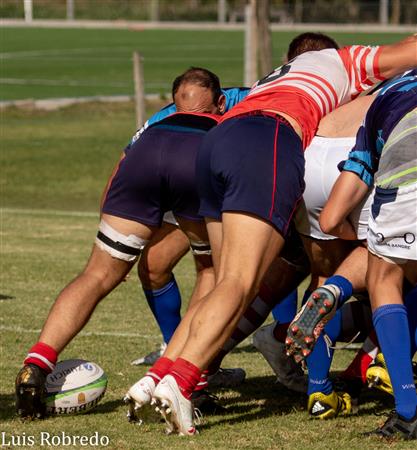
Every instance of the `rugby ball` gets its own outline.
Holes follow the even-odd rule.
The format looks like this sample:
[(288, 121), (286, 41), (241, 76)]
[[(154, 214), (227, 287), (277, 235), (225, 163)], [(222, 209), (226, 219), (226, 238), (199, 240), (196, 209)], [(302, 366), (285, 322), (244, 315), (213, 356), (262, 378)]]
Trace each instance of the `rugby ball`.
[(47, 414), (54, 415), (84, 413), (94, 408), (104, 395), (107, 385), (107, 377), (102, 368), (95, 363), (79, 359), (71, 359), (58, 362), (53, 372), (48, 375), (46, 379), (46, 408)]

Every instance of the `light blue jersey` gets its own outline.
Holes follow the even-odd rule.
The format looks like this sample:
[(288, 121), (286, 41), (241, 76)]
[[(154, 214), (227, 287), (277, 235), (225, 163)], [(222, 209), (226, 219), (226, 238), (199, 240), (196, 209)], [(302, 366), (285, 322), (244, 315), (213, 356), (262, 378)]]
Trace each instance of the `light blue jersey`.
[[(163, 108), (159, 111), (150, 117), (141, 128), (137, 130), (130, 143), (131, 146), (149, 126), (158, 122), (177, 111), (175, 103), (171, 103)], [(246, 97), (246, 96), (250, 90), (249, 88), (226, 88), (221, 90), (224, 96), (225, 94), (226, 104), (226, 112), (230, 110), (234, 106)]]

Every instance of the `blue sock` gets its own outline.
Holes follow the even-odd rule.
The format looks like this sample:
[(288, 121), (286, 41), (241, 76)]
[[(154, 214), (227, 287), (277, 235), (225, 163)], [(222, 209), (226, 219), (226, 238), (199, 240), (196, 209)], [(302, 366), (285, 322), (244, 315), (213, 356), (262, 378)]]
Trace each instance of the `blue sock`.
[(335, 275), (328, 278), (324, 284), (327, 285), (331, 284), (337, 286), (339, 289), (341, 294), (340, 295), (337, 308), (339, 309), (343, 304), (346, 301), (352, 296), (353, 289), (352, 285), (349, 280), (339, 275)]
[(170, 282), (162, 288), (155, 290), (150, 290), (144, 289), (144, 294), (161, 331), (163, 336), (164, 342), (168, 343), (174, 333), (176, 328), (181, 320), (180, 310), (181, 308), (181, 298), (178, 286), (174, 277), (174, 275)]
[[(328, 377), (333, 357), (334, 350), (327, 347), (326, 342), (321, 334), (312, 352), (306, 360), (308, 371), (308, 395), (317, 392), (321, 392), (327, 395), (331, 393), (334, 387)], [(336, 342), (341, 332), (342, 326), (342, 314), (340, 310), (338, 310), (330, 321), (326, 325), (324, 329), (325, 333), (329, 337), (333, 344)]]
[(410, 333), (411, 357), (413, 357), (417, 350), (417, 286), (412, 289), (412, 290), (408, 292), (404, 299), (404, 304), (407, 310), (407, 314), (408, 318)]
[(410, 353), (410, 333), (408, 325), (407, 311), (405, 305), (391, 304), (378, 307), (373, 314), (373, 321), (382, 352), (384, 356), (394, 392), (396, 410), (398, 414), (407, 419), (411, 419), (415, 415), (417, 406), (417, 396), (413, 379), (412, 367)]
[(286, 297), (273, 308), (272, 311), (273, 318), (280, 323), (287, 323), (291, 322), (296, 314), (297, 310), (297, 291), (296, 289)]

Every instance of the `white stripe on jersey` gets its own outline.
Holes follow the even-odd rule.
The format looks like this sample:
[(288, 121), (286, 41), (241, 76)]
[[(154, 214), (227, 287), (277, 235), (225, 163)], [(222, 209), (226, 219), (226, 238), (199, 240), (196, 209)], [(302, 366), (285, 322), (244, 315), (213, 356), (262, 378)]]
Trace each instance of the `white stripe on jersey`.
[(254, 85), (247, 98), (255, 97), (264, 93), (278, 91), (283, 87), (287, 88), (292, 86), (305, 92), (314, 102), (323, 114), (329, 113), (338, 106), (347, 102), (374, 84), (378, 80), (374, 71), (375, 57), (379, 47), (373, 47), (354, 45), (340, 50), (328, 49), (304, 53), (285, 65), (278, 68), (272, 73)]
[[(377, 80), (374, 70), (374, 60), (378, 47), (367, 47), (356, 45), (350, 47), (349, 52), (351, 57), (350, 76), (351, 83), (350, 90), (352, 96), (356, 95), (360, 92), (367, 90)], [(365, 77), (361, 74), (363, 70)]]
[(294, 71), (290, 76), (281, 78), (266, 84), (255, 88), (251, 93), (260, 93), (276, 86), (293, 86), (301, 89), (305, 91), (313, 97), (315, 101), (320, 107), (321, 112), (326, 114), (332, 110), (337, 106), (337, 98), (321, 80), (321, 78), (313, 76), (307, 73)]

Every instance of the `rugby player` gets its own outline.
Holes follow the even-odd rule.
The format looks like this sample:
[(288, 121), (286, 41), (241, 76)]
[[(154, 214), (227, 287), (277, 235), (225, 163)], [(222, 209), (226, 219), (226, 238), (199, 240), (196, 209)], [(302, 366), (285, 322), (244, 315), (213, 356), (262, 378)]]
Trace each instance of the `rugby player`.
[[(417, 133), (417, 76), (415, 70), (408, 75), (395, 79), (382, 89), (366, 116), (364, 124), (359, 130), (355, 145), (342, 168), (342, 172), (320, 217), (320, 223), (323, 230), (341, 237), (350, 237), (355, 233), (346, 217), (349, 212), (368, 192), (375, 183), (376, 187), (369, 219), (367, 288), (370, 294), (373, 311), (373, 321), (389, 374), (394, 394), (396, 410), (376, 432), (385, 437), (399, 435), (407, 439), (417, 439), (417, 395), (414, 382), (411, 359), (417, 349), (417, 303), (415, 293), (405, 307), (403, 300), (403, 282), (406, 278), (413, 286), (417, 286), (417, 155), (416, 151)], [(333, 304), (333, 309), (339, 305), (337, 292), (335, 297), (324, 293)]]
[[(214, 74), (203, 69), (197, 69), (194, 74), (193, 88), (189, 89), (190, 80), (174, 85), (174, 96), (179, 110), (192, 109), (199, 116), (189, 116), (181, 113), (157, 123), (139, 140), (134, 140), (127, 148), (109, 183), (104, 195), (99, 230), (90, 258), (84, 271), (60, 293), (51, 309), (38, 341), (30, 350), (16, 379), (16, 406), (19, 415), (42, 417), (46, 411), (43, 401), (45, 375), (54, 368), (58, 355), (87, 322), (98, 303), (124, 279), (150, 240), (158, 238), (163, 212), (172, 209), (191, 244), (196, 262), (198, 273), (196, 284), (191, 300), (191, 304), (209, 290), (213, 284), (214, 278), (206, 229), (201, 217), (197, 213), (199, 203), (194, 181), (194, 162), (196, 150), (203, 135), (210, 127), (215, 125), (224, 100), (220, 90), (219, 80)], [(173, 184), (161, 184), (166, 173), (170, 174)], [(167, 163), (164, 174), (156, 170), (162, 160)], [(158, 159), (160, 154), (164, 154), (164, 159)], [(189, 92), (195, 92), (191, 99)]]
[(231, 334), (247, 306), (258, 290), (260, 282), (272, 261), (282, 249), (291, 219), (304, 189), (304, 166), (303, 149), (308, 146), (322, 117), (353, 98), (382, 79), (401, 73), (417, 64), (417, 37), (411, 37), (397, 44), (379, 47), (350, 46), (339, 50), (332, 49), (305, 53), (256, 83), (247, 97), (224, 116), (220, 124), (207, 134), (197, 158), (197, 171), (201, 201), (200, 212), (206, 219), (216, 275), (216, 288), (202, 300), (192, 318), (189, 336), (179, 356), (159, 372), (163, 377), (155, 389), (154, 396), (171, 429), (183, 434), (196, 434), (190, 397), (204, 370)]
[[(133, 365), (152, 365), (163, 353), (181, 319), (181, 295), (172, 269), (188, 251), (190, 247), (188, 239), (181, 230), (171, 212), (166, 212), (160, 229), (144, 249), (138, 263), (138, 273), (144, 294), (149, 306), (162, 333), (163, 342), (158, 349), (144, 356), (131, 361)], [(204, 111), (210, 108), (211, 97), (202, 95), (199, 67), (192, 67), (175, 79), (172, 88), (173, 98), (177, 95), (178, 107), (175, 101), (166, 106), (149, 118), (141, 128), (135, 134), (131, 142), (136, 141), (149, 126), (156, 123), (175, 112)], [(249, 90), (248, 88), (226, 88), (221, 90), (221, 94), (217, 102), (218, 112), (222, 114), (227, 111), (246, 96)], [(223, 372), (228, 377), (222, 377), (220, 371), (217, 378), (223, 378), (223, 383), (231, 381), (231, 372)], [(197, 269), (197, 276), (201, 273)]]
[[(297, 212), (295, 220), (296, 227), (302, 238), (310, 260), (311, 272), (311, 281), (304, 295), (303, 305), (313, 290), (324, 283), (357, 246), (356, 242), (340, 240), (321, 231), (318, 220), (332, 187), (339, 173), (336, 165), (346, 158), (355, 141), (354, 136), (368, 108), (373, 100), (373, 96), (364, 96), (342, 106), (323, 118), (320, 123), (317, 133), (306, 151), (306, 172), (305, 177), (306, 187), (301, 205)], [(349, 302), (326, 327), (326, 342), (322, 337), (312, 353), (306, 360), (309, 380), (308, 389), (309, 400), (308, 409), (309, 413), (316, 417), (332, 417), (343, 412), (350, 411), (351, 398), (348, 394), (356, 396), (359, 389), (357, 378), (365, 382), (367, 365), (371, 362), (377, 351), (371, 340), (366, 341), (366, 351), (360, 351), (349, 369), (348, 375), (355, 380), (348, 384), (348, 393), (336, 393), (328, 377), (333, 354), (333, 345), (337, 341), (348, 342), (360, 332), (360, 337), (366, 337), (372, 328), (369, 305), (361, 302)], [(275, 372), (279, 372), (281, 353), (284, 353), (286, 332), (279, 323), (273, 323), (257, 331), (254, 336), (254, 345), (264, 356)], [(358, 230), (359, 239), (365, 239), (366, 235), (369, 204), (364, 207), (360, 205), (349, 217)], [(364, 264), (358, 264), (356, 271), (362, 271), (362, 286), (356, 286), (365, 290), (366, 259)], [(353, 270), (349, 262), (346, 269), (346, 275)], [(319, 401), (321, 408), (314, 406)]]

